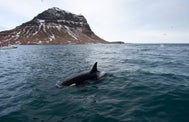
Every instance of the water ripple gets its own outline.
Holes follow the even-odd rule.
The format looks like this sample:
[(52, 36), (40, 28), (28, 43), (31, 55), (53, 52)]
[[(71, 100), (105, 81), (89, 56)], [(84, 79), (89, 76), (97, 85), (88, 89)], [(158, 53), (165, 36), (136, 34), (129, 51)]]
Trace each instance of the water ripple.
[[(84, 121), (105, 121), (114, 122), (118, 121), (137, 122), (149, 122), (153, 121), (162, 122), (188, 122), (189, 110), (189, 68), (188, 70), (189, 63), (189, 45), (145, 45), (137, 44), (115, 45), (92, 44), (90, 45), (60, 45), (20, 46), (15, 50), (0, 51), (0, 122), (10, 122), (8, 121), (20, 122), (32, 121), (39, 122)], [(108, 73), (108, 76), (103, 79), (97, 84), (93, 84), (80, 87), (67, 87), (63, 89), (57, 89), (55, 85), (57, 81), (63, 81), (70, 76), (75, 75), (84, 71), (89, 71), (91, 67), (95, 62), (99, 62), (98, 65), (99, 69)]]

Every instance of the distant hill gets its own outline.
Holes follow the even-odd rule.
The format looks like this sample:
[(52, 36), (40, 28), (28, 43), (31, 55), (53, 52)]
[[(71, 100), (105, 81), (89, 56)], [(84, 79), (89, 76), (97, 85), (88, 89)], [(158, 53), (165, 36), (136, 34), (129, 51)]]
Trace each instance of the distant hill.
[(109, 44), (125, 44), (125, 42), (121, 41), (116, 41), (112, 42), (109, 42)]
[(84, 16), (80, 15), (73, 14), (55, 7), (53, 7), (39, 14), (30, 21), (22, 24), (23, 25), (18, 26), (14, 29), (0, 32), (0, 40), (3, 45), (12, 44), (63, 44), (75, 44), (96, 43), (108, 43), (108, 42), (102, 39), (95, 34), (91, 29)]

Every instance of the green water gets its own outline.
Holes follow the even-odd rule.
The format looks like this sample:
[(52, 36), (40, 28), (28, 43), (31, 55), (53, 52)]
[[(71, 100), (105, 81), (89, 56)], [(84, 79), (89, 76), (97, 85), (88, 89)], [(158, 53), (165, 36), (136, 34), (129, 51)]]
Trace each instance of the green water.
[[(188, 122), (189, 118), (189, 45), (175, 45), (171, 44), (163, 45), (158, 44), (154, 45), (131, 44), (121, 45), (114, 45), (90, 44), (88, 45), (49, 45), (27, 46), (20, 46), (16, 49), (6, 50), (0, 50), (0, 122), (90, 122), (115, 122), (119, 121), (132, 122)], [(97, 84), (93, 84), (77, 87), (73, 86), (60, 89), (55, 87), (56, 81), (64, 81), (65, 79), (78, 74), (82, 72), (89, 71), (95, 62), (98, 62), (98, 69), (110, 74), (104, 78)]]

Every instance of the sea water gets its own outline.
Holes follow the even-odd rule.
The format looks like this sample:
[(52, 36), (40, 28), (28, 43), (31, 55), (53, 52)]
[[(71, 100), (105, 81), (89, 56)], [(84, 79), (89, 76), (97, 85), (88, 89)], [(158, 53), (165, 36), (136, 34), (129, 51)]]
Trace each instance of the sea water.
[[(4, 50), (0, 50), (0, 122), (90, 122), (115, 122), (119, 121), (130, 122), (189, 122), (189, 44), (104, 44), (87, 44), (85, 45), (42, 45), (20, 46), (16, 49)], [(72, 86), (61, 89), (56, 88), (55, 84), (59, 81), (63, 81), (68, 78), (90, 70), (94, 62), (98, 62), (98, 70), (105, 71), (108, 75), (95, 84), (90, 84), (78, 87)]]

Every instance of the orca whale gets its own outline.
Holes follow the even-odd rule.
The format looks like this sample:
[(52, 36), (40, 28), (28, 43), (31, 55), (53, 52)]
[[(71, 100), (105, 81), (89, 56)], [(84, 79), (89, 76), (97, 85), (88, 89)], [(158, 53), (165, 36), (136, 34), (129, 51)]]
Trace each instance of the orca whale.
[(90, 71), (86, 73), (81, 74), (74, 77), (68, 79), (61, 83), (62, 82), (57, 82), (56, 86), (59, 88), (61, 88), (67, 86), (71, 86), (76, 85), (76, 86), (84, 84), (86, 84), (91, 83), (88, 81), (92, 81), (97, 80), (103, 77), (106, 73), (104, 72), (98, 71), (97, 68), (97, 61), (93, 66), (91, 70), (92, 71)]

